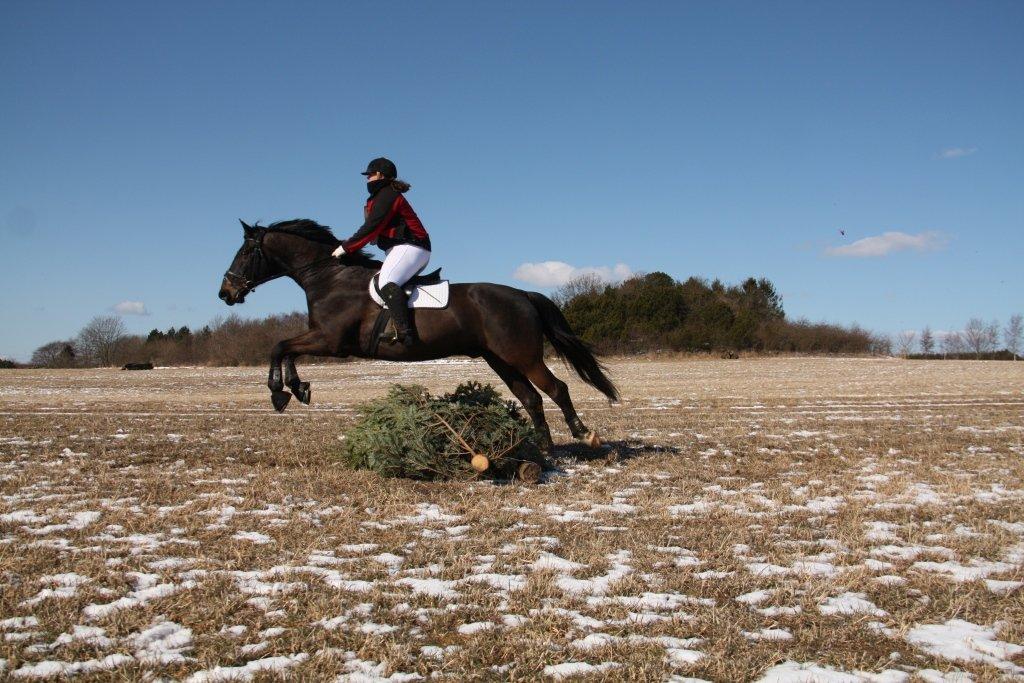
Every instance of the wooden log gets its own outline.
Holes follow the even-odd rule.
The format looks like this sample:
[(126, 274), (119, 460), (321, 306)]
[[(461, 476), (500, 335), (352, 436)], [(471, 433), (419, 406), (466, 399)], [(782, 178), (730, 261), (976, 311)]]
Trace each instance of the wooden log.
[(520, 480), (533, 485), (539, 481), (542, 473), (542, 468), (538, 463), (530, 461), (520, 463), (517, 469), (517, 475)]

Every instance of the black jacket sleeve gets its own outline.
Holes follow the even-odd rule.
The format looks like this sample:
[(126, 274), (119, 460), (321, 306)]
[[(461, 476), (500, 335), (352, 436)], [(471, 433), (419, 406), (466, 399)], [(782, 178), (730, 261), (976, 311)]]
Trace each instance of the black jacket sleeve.
[(370, 241), (387, 216), (398, 195), (397, 191), (390, 187), (386, 187), (381, 189), (374, 198), (371, 210), (364, 223), (344, 244), (347, 250), (355, 250), (360, 248)]

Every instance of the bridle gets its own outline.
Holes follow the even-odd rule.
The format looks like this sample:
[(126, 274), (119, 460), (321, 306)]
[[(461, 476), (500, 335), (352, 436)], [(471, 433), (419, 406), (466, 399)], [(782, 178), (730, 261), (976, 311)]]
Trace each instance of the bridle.
[(296, 274), (312, 267), (333, 261), (343, 268), (347, 266), (333, 256), (324, 257), (303, 265), (271, 275), (262, 277), (255, 277), (270, 260), (263, 250), (263, 240), (266, 234), (266, 230), (260, 230), (255, 237), (245, 237), (245, 242), (251, 242), (255, 244), (245, 265), (245, 273), (237, 273), (229, 268), (225, 273), (225, 279), (240, 290), (238, 296), (243, 297), (254, 291), (256, 287), (278, 278)]

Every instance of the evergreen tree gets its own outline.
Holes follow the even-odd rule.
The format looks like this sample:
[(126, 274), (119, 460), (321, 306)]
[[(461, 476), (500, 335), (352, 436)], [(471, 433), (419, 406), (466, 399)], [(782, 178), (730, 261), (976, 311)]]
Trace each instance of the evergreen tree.
[[(537, 433), (514, 402), (502, 400), (493, 386), (469, 381), (458, 386), (454, 392), (434, 398), (421, 386), (393, 385), (386, 396), (363, 404), (359, 407), (360, 420), (347, 433), (339, 454), (343, 462), (356, 469), (369, 469), (387, 477), (404, 477), (416, 479), (462, 479), (478, 476), (528, 476), (521, 464), (541, 461)], [(539, 467), (533, 466), (534, 477), (540, 473)]]
[(572, 327), (582, 338), (605, 352), (627, 352), (662, 349), (675, 350), (771, 350), (849, 352), (872, 352), (880, 347), (873, 335), (855, 326), (851, 328), (786, 321), (781, 297), (771, 282), (764, 278), (747, 278), (739, 285), (728, 285), (717, 279), (711, 282), (692, 277), (681, 283), (665, 273), (657, 272), (631, 278), (618, 285), (606, 285), (601, 289), (592, 283), (559, 291), (563, 312)]

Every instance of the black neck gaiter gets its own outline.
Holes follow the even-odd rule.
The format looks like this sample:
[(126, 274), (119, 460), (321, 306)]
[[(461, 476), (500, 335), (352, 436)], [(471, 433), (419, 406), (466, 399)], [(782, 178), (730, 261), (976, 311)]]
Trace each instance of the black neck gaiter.
[(373, 196), (383, 188), (391, 183), (391, 180), (385, 178), (372, 181), (367, 183), (367, 189), (370, 196)]

